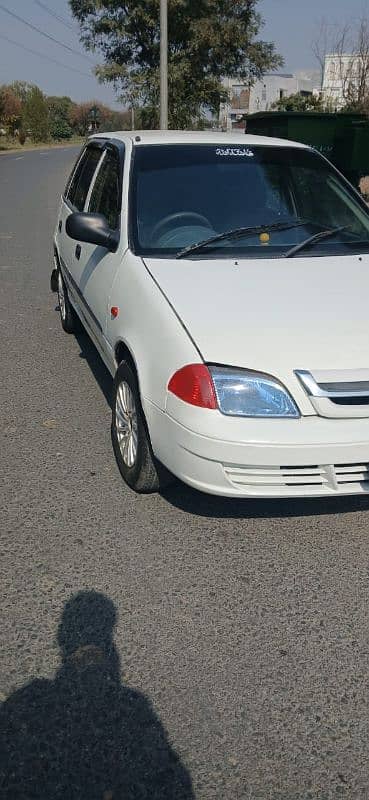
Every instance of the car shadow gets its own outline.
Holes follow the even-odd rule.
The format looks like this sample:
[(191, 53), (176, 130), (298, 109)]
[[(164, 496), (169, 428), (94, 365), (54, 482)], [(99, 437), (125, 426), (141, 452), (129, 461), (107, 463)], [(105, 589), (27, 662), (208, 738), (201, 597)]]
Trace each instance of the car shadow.
[(112, 637), (117, 615), (114, 603), (104, 595), (93, 591), (83, 591), (71, 597), (64, 608), (57, 634), (61, 655), (61, 666), (53, 680), (37, 679), (12, 694), (0, 707), (0, 793), (3, 800), (141, 800), (195, 800), (190, 775), (169, 743), (167, 735), (150, 702), (143, 694), (122, 684), (120, 677), (120, 659)]
[(75, 337), (80, 349), (80, 358), (86, 360), (86, 361), (110, 408), (111, 408), (112, 398), (112, 387), (113, 381), (112, 377), (101, 358), (96, 348), (86, 332), (83, 330), (76, 333)]
[[(112, 385), (113, 379), (100, 356), (96, 348), (82, 324), (79, 324), (79, 329), (73, 334), (80, 348), (80, 358), (86, 360), (94, 377), (102, 392), (110, 408), (111, 408)], [(59, 305), (56, 305), (54, 311), (59, 313)]]
[(251, 499), (225, 498), (200, 492), (178, 481), (161, 492), (164, 499), (172, 506), (191, 515), (210, 518), (235, 519), (270, 519), (318, 516), (365, 511), (369, 509), (368, 495), (346, 497), (271, 499)]

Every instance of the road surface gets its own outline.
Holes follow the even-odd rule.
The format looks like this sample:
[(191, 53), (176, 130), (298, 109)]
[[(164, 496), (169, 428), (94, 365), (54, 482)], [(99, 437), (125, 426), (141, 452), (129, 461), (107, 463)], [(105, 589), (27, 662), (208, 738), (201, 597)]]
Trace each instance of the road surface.
[(77, 338), (62, 333), (55, 296), (49, 292), (53, 232), (58, 197), (77, 152), (70, 148), (0, 156), (1, 445), (0, 624), (0, 730), (7, 741), (2, 797), (31, 797), (32, 773), (37, 776), (40, 799), (183, 798), (235, 800), (295, 800), (369, 797), (369, 505), (367, 499), (302, 502), (238, 502), (203, 496), (179, 484), (164, 496), (136, 496), (123, 485), (113, 457), (109, 433), (111, 379), (85, 335)]

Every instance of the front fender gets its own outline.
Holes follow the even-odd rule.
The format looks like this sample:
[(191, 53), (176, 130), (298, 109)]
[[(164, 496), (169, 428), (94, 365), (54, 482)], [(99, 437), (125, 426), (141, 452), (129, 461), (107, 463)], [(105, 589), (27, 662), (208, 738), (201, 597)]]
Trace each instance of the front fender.
[(120, 341), (127, 347), (136, 366), (142, 400), (148, 400), (164, 411), (166, 402), (166, 393), (168, 382), (173, 373), (185, 364), (202, 361), (200, 354), (180, 320), (141, 259), (127, 250), (113, 282), (109, 306), (118, 308), (118, 315), (114, 318), (108, 313), (107, 338), (115, 352)]

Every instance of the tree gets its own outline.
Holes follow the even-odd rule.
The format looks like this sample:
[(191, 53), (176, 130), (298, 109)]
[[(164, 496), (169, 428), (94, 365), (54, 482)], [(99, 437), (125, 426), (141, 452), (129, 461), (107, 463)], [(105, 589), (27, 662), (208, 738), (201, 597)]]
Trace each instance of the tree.
[(49, 126), (50, 136), (54, 139), (67, 139), (71, 138), (73, 131), (70, 122), (70, 117), (74, 104), (71, 98), (65, 96), (63, 97), (50, 96), (47, 98), (47, 102), (49, 117)]
[(27, 94), (23, 109), (22, 119), (24, 130), (30, 133), (32, 139), (34, 142), (47, 140), (49, 134), (48, 121), (48, 109), (46, 100), (41, 90), (37, 87), (33, 87)]
[[(283, 59), (276, 53), (274, 44), (260, 40), (258, 36), (264, 22), (257, 10), (259, 0), (169, 0), (169, 43), (168, 62), (169, 84), (169, 122), (171, 127), (191, 127), (207, 111), (218, 113), (220, 102), (227, 102), (228, 96), (221, 79), (229, 74), (251, 84), (266, 72), (283, 65)], [(121, 2), (114, 0), (69, 0), (72, 13), (80, 25), (81, 40), (87, 49), (101, 51), (105, 63), (96, 70), (100, 80), (112, 83), (123, 100), (130, 105), (145, 107), (143, 117), (147, 125), (154, 126), (158, 125), (160, 39), (159, 0), (128, 0)]]
[(13, 81), (10, 87), (17, 97), (18, 97), (22, 104), (25, 102), (30, 91), (36, 87), (35, 85), (25, 81)]
[(323, 86), (325, 71), (325, 64), (326, 56), (330, 51), (331, 29), (331, 25), (327, 22), (326, 18), (322, 18), (316, 27), (316, 34), (311, 46), (312, 51), (319, 65), (320, 75), (321, 80), (319, 85)]
[(5, 85), (0, 88), (0, 121), (10, 135), (14, 135), (16, 129), (20, 126), (21, 108), (21, 102), (13, 90), (10, 86)]
[(73, 130), (77, 135), (83, 136), (88, 133), (91, 122), (91, 111), (93, 108), (97, 109), (98, 114), (99, 126), (100, 127), (109, 119), (112, 112), (110, 109), (98, 101), (92, 100), (93, 101), (78, 104), (74, 104), (71, 110), (69, 119)]
[[(341, 26), (332, 25), (322, 20), (318, 34), (312, 46), (315, 55), (320, 65), (323, 74), (325, 99), (327, 103), (336, 101), (336, 105), (342, 110), (365, 113), (369, 113), (369, 19), (363, 16), (355, 22)], [(336, 98), (332, 90), (333, 84), (339, 87), (340, 98)], [(328, 74), (327, 68), (327, 55), (331, 55)]]
[(103, 122), (100, 127), (100, 130), (105, 132), (123, 130), (127, 130), (131, 129), (131, 111), (119, 111), (111, 110), (109, 116)]
[(272, 109), (277, 111), (296, 112), (315, 111), (317, 112), (325, 110), (321, 96), (309, 95), (302, 95), (301, 93), (297, 93), (282, 98), (273, 104)]

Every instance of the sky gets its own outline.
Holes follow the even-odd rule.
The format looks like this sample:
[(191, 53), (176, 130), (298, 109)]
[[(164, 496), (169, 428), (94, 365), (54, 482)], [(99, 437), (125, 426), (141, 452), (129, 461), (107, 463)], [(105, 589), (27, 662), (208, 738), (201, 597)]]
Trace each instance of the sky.
[[(37, 0), (0, 0), (0, 84), (10, 83), (14, 80), (25, 80), (38, 85), (46, 94), (59, 95), (67, 95), (78, 102), (96, 99), (112, 107), (118, 107), (112, 87), (107, 84), (100, 84), (92, 73), (94, 65), (98, 63), (98, 57), (85, 51), (79, 41), (79, 28), (70, 13), (67, 0), (40, 0), (40, 6)], [(66, 45), (76, 52), (71, 52), (32, 29), (4, 11), (5, 8)], [(62, 21), (55, 19), (44, 7), (60, 17)], [(29, 49), (24, 50), (19, 45)]]
[(302, 69), (320, 69), (310, 49), (320, 22), (324, 17), (331, 25), (350, 22), (364, 15), (369, 18), (369, 0), (259, 0), (259, 10), (266, 23), (261, 37), (268, 41), (274, 41), (278, 51), (285, 59), (284, 71), (292, 71)]
[[(93, 65), (98, 62), (98, 57), (85, 52), (78, 39), (78, 26), (70, 15), (68, 0), (0, 0), (0, 84), (20, 80), (36, 83), (46, 94), (68, 95), (77, 102), (97, 99), (111, 106), (119, 107), (113, 89), (108, 85), (100, 85), (92, 73)], [(261, 35), (266, 40), (275, 42), (277, 50), (285, 59), (284, 71), (318, 68), (311, 50), (311, 45), (317, 25), (322, 16), (335, 23), (343, 23), (365, 13), (369, 16), (369, 0), (259, 0), (259, 9), (267, 23)], [(3, 9), (7, 9), (75, 51), (71, 52), (8, 14)], [(58, 21), (47, 9), (60, 17)]]

